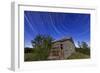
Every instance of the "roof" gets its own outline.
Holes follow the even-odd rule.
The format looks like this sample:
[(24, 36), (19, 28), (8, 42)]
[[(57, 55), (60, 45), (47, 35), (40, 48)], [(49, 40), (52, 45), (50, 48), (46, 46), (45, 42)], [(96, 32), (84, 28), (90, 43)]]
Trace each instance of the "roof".
[(73, 42), (72, 37), (63, 37), (65, 38), (60, 38), (62, 39), (52, 41), (53, 43), (58, 42), (63, 42), (67, 40), (69, 40)]

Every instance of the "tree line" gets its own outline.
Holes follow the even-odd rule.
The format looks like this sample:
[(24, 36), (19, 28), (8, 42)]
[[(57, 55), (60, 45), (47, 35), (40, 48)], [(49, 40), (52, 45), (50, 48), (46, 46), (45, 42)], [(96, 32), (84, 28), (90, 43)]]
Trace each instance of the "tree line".
[[(47, 35), (44, 35), (40, 34), (38, 35), (31, 41), (33, 48), (27, 48), (29, 47), (25, 48), (25, 49), (24, 53), (31, 53), (31, 57), (29, 54), (29, 57), (27, 57), (27, 60), (29, 60), (28, 58), (30, 58), (32, 60), (38, 61), (41, 60), (48, 60), (48, 55), (49, 57), (50, 50), (52, 47), (52, 41), (54, 40), (51, 36)], [(87, 43), (83, 41), (84, 42), (79, 42), (78, 40), (78, 46), (80, 47), (76, 47), (76, 51), (81, 52), (85, 54), (90, 55), (90, 51), (89, 47)], [(25, 54), (25, 55), (26, 55), (27, 54)]]

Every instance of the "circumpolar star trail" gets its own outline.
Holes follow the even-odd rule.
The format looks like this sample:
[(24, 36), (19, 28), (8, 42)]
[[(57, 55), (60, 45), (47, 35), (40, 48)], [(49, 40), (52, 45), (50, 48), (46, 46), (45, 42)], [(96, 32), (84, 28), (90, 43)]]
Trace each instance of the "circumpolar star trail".
[(54, 24), (53, 19), (52, 21), (51, 15), (49, 15), (51, 22), (51, 27), (54, 28), (55, 31), (54, 32), (58, 34), (60, 34), (59, 30), (58, 30)]
[(88, 43), (90, 43), (90, 14), (76, 13), (68, 13), (52, 12), (48, 12), (32, 11), (24, 11), (24, 35), (25, 33), (24, 37), (25, 47), (31, 47), (27, 45), (32, 45), (31, 42), (31, 40), (33, 40), (37, 34), (45, 34), (49, 35), (48, 34), (54, 38), (55, 40), (60, 39), (60, 38), (69, 36), (73, 38), (76, 45), (77, 43), (77, 41), (84, 41)]
[(27, 16), (24, 14), (25, 18), (27, 21), (29, 26), (33, 33), (33, 34), (37, 32), (34, 30), (32, 25)]

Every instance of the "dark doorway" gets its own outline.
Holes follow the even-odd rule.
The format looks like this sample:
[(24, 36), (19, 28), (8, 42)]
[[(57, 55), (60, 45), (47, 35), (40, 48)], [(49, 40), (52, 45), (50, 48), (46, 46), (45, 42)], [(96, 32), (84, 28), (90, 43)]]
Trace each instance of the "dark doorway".
[(63, 44), (60, 45), (62, 51), (63, 48)]

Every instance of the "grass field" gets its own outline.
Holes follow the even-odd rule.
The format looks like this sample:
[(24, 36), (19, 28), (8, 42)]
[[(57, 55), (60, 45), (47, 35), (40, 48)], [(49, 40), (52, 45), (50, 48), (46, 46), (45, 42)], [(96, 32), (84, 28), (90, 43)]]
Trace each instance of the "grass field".
[(90, 56), (79, 52), (76, 52), (74, 53), (70, 56), (66, 59), (85, 59), (90, 58)]
[[(79, 49), (81, 48), (76, 48), (76, 52), (74, 53), (65, 60), (70, 59), (86, 59), (90, 58), (90, 49), (81, 49), (83, 48)], [(39, 61), (43, 59), (40, 59), (40, 58), (35, 51), (31, 50), (31, 52), (28, 48), (29, 52), (24, 53), (24, 61)], [(42, 55), (41, 54), (41, 56), (42, 56)]]
[[(90, 58), (90, 56), (79, 52), (76, 52), (72, 54), (72, 55), (67, 58), (68, 59), (86, 59)], [(36, 60), (36, 55), (33, 53), (25, 53), (24, 59), (26, 60), (24, 61), (36, 61), (35, 58)]]
[(25, 53), (24, 58), (25, 61), (34, 61), (35, 55), (34, 53)]

